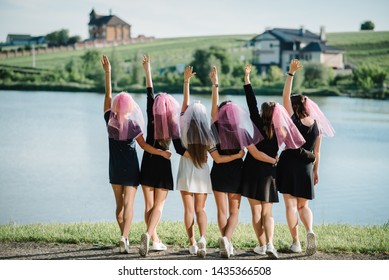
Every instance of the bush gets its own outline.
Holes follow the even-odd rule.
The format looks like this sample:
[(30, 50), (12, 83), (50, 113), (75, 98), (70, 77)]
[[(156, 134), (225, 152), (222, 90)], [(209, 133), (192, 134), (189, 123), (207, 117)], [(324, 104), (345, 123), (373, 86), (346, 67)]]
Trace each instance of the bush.
[(324, 65), (319, 63), (310, 63), (308, 62), (304, 64), (304, 81), (303, 85), (307, 88), (311, 88), (321, 86), (325, 86), (329, 85), (329, 83), (332, 77), (332, 74), (331, 69)]
[(364, 65), (360, 67), (353, 71), (353, 76), (354, 80), (357, 84), (359, 86), (365, 90), (369, 90), (375, 88), (379, 88), (383, 87), (383, 85), (387, 76), (387, 72), (384, 71), (380, 66), (376, 65)]

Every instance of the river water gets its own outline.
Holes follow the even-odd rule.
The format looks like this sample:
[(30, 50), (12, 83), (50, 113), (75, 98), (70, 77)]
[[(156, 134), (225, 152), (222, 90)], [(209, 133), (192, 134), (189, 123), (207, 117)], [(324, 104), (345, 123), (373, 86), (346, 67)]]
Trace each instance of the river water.
[[(115, 221), (114, 212), (115, 208), (114, 197), (108, 179), (108, 144), (103, 112), (103, 103), (104, 95), (92, 93), (43, 92), (0, 91), (0, 224), (66, 223), (85, 222)], [(335, 138), (323, 138), (322, 143), (319, 176), (320, 181), (316, 188), (316, 198), (310, 203), (314, 216), (314, 224), (345, 223), (355, 225), (366, 225), (383, 224), (389, 222), (389, 101), (360, 99), (343, 97), (312, 97), (330, 120), (336, 131)], [(171, 191), (168, 196), (163, 213), (162, 220), (179, 221), (183, 220), (182, 202), (178, 191)], [(144, 204), (142, 190), (138, 188), (135, 204), (134, 221), (142, 221)], [(286, 224), (284, 203), (280, 195), (280, 203), (274, 204), (273, 212), (276, 223)], [(209, 222), (216, 222), (216, 208), (213, 195), (209, 195), (207, 202), (207, 211)], [(251, 223), (251, 213), (246, 199), (242, 198), (240, 222)], [(221, 96), (219, 100), (230, 99), (246, 108), (244, 96)], [(145, 120), (146, 95), (132, 95), (144, 112)], [(210, 96), (194, 96), (190, 100), (198, 99), (210, 109)], [(178, 170), (179, 155), (173, 153), (172, 160), (174, 178)], [(258, 103), (268, 100), (282, 102), (280, 97), (257, 96)], [(143, 151), (138, 148), (138, 156), (141, 161)], [(176, 98), (180, 103), (183, 96), (177, 93)]]

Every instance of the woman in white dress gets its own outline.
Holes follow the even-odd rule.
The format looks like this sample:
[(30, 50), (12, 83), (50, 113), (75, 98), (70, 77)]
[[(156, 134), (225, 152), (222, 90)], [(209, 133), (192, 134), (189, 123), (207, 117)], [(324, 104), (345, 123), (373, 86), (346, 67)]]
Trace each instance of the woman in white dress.
[[(214, 146), (214, 142), (211, 131), (209, 121), (209, 116), (207, 116), (205, 106), (198, 101), (196, 101), (189, 105), (189, 86), (190, 80), (196, 73), (193, 72), (193, 67), (187, 66), (184, 72), (184, 93), (180, 123), (181, 129), (181, 141), (173, 140), (176, 151), (182, 156), (180, 160), (177, 178), (177, 189), (181, 191), (184, 208), (184, 221), (190, 244), (189, 252), (200, 257), (205, 257), (206, 253), (206, 242), (207, 216), (205, 210), (205, 205), (208, 194), (212, 193), (212, 188), (210, 176), (210, 170), (207, 161), (207, 152)], [(200, 239), (196, 242), (194, 234), (194, 218), (195, 214), (200, 234)], [(211, 156), (220, 157), (220, 160), (233, 160), (232, 156), (221, 156), (216, 153)], [(245, 154), (242, 152), (234, 156), (241, 157)]]

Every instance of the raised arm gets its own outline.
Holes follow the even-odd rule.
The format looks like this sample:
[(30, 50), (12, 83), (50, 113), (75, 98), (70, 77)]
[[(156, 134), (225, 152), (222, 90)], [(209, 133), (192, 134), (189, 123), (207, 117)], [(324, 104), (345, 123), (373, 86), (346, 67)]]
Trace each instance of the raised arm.
[(253, 122), (256, 123), (260, 116), (255, 95), (250, 83), (250, 79), (251, 65), (246, 65), (245, 68), (245, 74), (244, 79), (245, 83), (244, 88), (246, 99), (246, 100), (250, 114), (250, 117)]
[(218, 76), (216, 66), (213, 66), (211, 71), (209, 75), (210, 78), (212, 83), (212, 98), (211, 116), (212, 122), (215, 122), (217, 120), (218, 108), (219, 99), (218, 86)]
[(143, 60), (142, 64), (145, 72), (146, 78), (146, 87), (149, 88), (153, 88), (152, 78), (151, 74), (151, 70), (150, 55), (146, 56), (147, 55), (143, 55)]
[(269, 156), (265, 153), (261, 151), (258, 150), (254, 144), (252, 144), (247, 147), (247, 148), (250, 154), (256, 159), (267, 163), (275, 164), (278, 162), (278, 158), (273, 158)]
[(293, 110), (290, 97), (291, 97), (293, 78), (297, 70), (301, 69), (304, 66), (299, 65), (299, 61), (296, 59), (292, 59), (290, 63), (289, 71), (286, 79), (283, 91), (283, 105), (291, 117), (293, 114)]
[(184, 95), (183, 98), (182, 108), (181, 112), (185, 112), (185, 111), (189, 105), (190, 100), (189, 97), (190, 92), (189, 87), (190, 79), (197, 73), (193, 72), (193, 68), (192, 66), (188, 66), (185, 68), (184, 75), (184, 84), (183, 91)]
[(105, 91), (104, 108), (104, 112), (108, 111), (111, 107), (112, 94), (111, 79), (111, 66), (107, 56), (105, 55), (103, 55), (101, 59), (101, 63), (105, 73)]

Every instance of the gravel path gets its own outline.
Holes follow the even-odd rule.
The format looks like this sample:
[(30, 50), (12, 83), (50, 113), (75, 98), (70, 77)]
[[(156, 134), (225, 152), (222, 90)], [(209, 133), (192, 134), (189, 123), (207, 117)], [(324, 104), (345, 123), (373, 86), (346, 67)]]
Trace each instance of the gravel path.
[[(120, 254), (117, 246), (103, 246), (87, 244), (65, 244), (45, 243), (23, 242), (0, 242), (0, 260), (79, 260), (105, 260), (144, 259), (138, 255), (138, 246), (131, 246), (130, 254)], [(296, 254), (284, 252), (279, 252), (279, 259), (284, 260), (303, 260), (307, 259), (312, 260), (389, 260), (389, 255), (385, 254), (374, 255), (360, 254), (331, 254), (320, 252), (308, 257), (303, 254)], [(168, 246), (168, 250), (161, 252), (150, 252), (146, 259), (176, 260), (199, 259), (195, 256), (190, 256), (185, 248)], [(267, 259), (267, 256), (259, 256), (248, 250), (242, 250), (238, 249), (233, 257), (230, 258), (231, 260), (238, 259), (242, 260)], [(207, 252), (206, 260), (220, 260), (218, 249), (208, 247)]]

